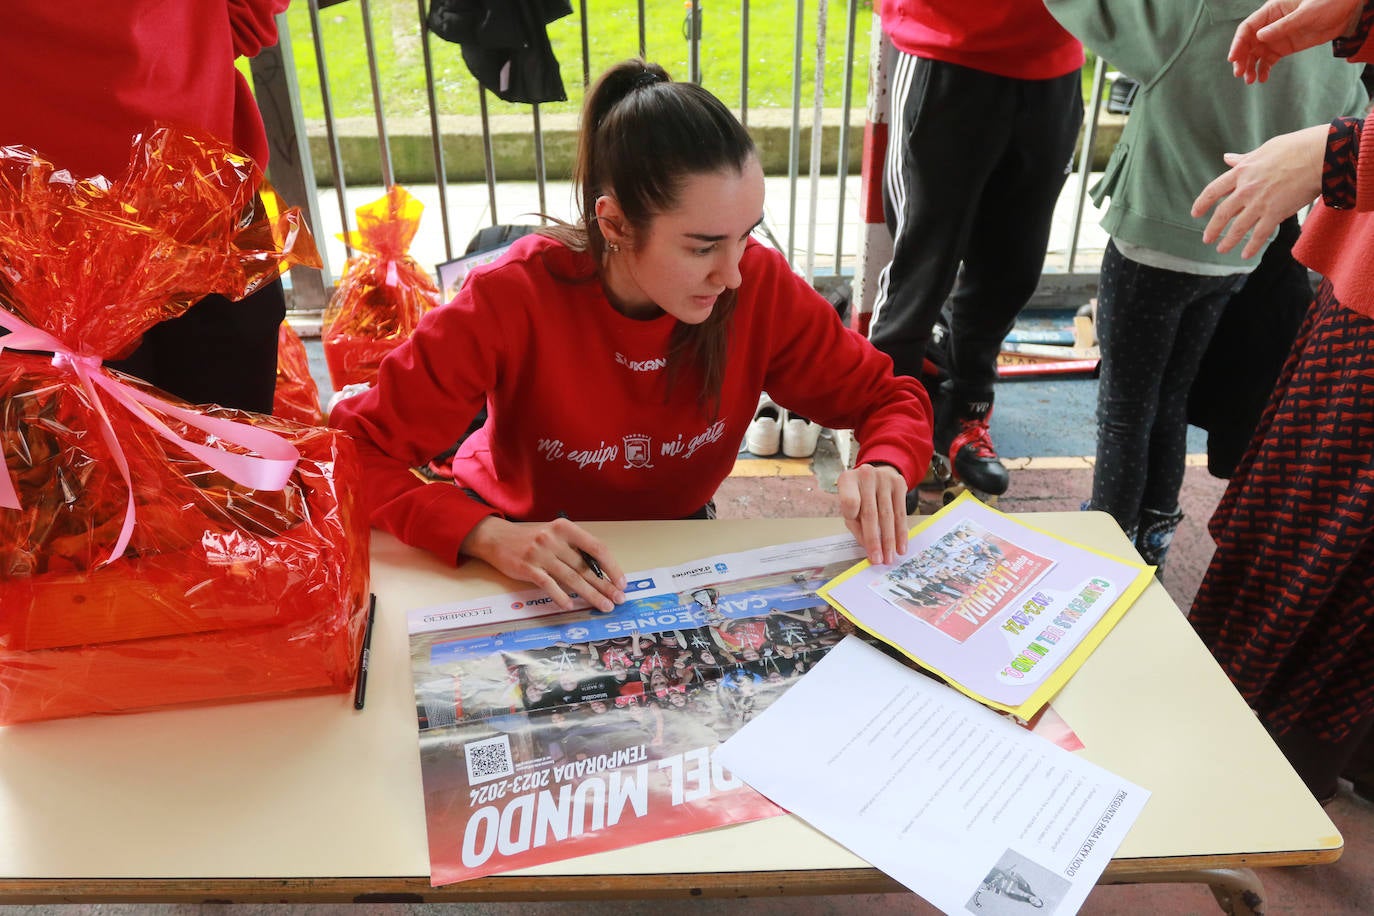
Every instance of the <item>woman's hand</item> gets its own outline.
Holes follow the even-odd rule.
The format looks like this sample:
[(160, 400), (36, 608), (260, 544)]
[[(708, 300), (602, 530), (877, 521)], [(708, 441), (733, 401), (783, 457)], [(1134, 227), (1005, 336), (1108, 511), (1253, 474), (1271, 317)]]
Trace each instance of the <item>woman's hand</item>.
[(1363, 7), (1363, 0), (1268, 0), (1237, 27), (1228, 56), (1233, 65), (1234, 74), (1248, 83), (1265, 82), (1273, 65), (1283, 57), (1352, 33), (1357, 24)]
[[(463, 542), (460, 553), (482, 560), (510, 578), (531, 583), (548, 593), (561, 609), (574, 610), (573, 594), (581, 597), (599, 611), (608, 612), (624, 600), (625, 575), (605, 544), (571, 521), (561, 518), (545, 523), (515, 523), (490, 515), (475, 526)], [(599, 565), (605, 577), (599, 577), (583, 557), (584, 553)]]
[(1231, 168), (1207, 185), (1194, 202), (1191, 212), (1194, 217), (1200, 217), (1213, 210), (1202, 236), (1204, 244), (1211, 244), (1221, 238), (1216, 249), (1223, 254), (1231, 250), (1249, 233), (1249, 239), (1242, 252), (1243, 257), (1250, 258), (1261, 251), (1282, 221), (1313, 201), (1320, 194), (1322, 170), (1328, 126), (1319, 125), (1272, 138), (1253, 151), (1244, 154), (1226, 153), (1223, 159)]
[(907, 542), (907, 520), (905, 506), (907, 487), (905, 479), (895, 468), (884, 465), (865, 464), (840, 473), (837, 483), (841, 514), (848, 529), (859, 542), (871, 563), (889, 565), (895, 562), (897, 556), (905, 554)]

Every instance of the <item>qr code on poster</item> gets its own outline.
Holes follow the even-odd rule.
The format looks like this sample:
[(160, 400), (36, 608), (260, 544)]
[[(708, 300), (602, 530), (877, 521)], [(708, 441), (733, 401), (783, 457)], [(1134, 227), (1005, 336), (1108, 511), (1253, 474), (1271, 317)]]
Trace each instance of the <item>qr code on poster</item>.
[(513, 775), (514, 769), (509, 740), (507, 734), (501, 734), (482, 741), (466, 744), (464, 747), (469, 785), (478, 785), (488, 781)]

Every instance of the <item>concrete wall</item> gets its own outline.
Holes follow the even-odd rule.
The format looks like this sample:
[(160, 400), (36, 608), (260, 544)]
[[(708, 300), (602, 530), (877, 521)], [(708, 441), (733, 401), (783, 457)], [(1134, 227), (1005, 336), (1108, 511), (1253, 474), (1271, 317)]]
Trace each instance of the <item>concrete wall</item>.
[[(435, 171), (429, 119), (394, 119), (386, 124), (395, 181), (405, 184), (435, 183)], [(535, 180), (533, 117), (502, 115), (491, 118), (492, 155), (496, 181)], [(473, 116), (444, 116), (439, 120), (448, 182), (481, 182), (485, 180), (485, 151), (480, 118)], [(377, 124), (373, 118), (349, 118), (338, 121), (338, 141), (347, 185), (382, 184)], [(788, 173), (791, 115), (789, 110), (759, 109), (749, 111), (749, 128), (759, 148), (766, 174), (776, 175)], [(551, 180), (567, 180), (575, 150), (576, 114), (542, 116), (546, 176)], [(317, 183), (333, 186), (332, 161), (324, 122), (307, 122), (306, 130)], [(1101, 113), (1093, 155), (1094, 169), (1102, 169), (1120, 135), (1125, 117)], [(834, 109), (823, 112), (822, 168), (827, 174), (836, 172), (841, 110)], [(849, 174), (860, 174), (865, 113), (852, 112), (848, 142)], [(798, 162), (799, 173), (806, 175), (810, 164), (810, 114), (806, 111), (800, 128)]]

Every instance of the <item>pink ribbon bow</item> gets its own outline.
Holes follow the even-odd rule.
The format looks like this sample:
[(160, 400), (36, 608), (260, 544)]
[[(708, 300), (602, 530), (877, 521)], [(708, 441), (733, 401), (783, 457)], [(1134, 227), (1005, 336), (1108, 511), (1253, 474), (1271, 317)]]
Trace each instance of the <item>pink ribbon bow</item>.
[[(208, 416), (176, 406), (120, 381), (103, 368), (98, 357), (77, 355), (50, 334), (32, 326), (0, 306), (0, 325), (12, 333), (0, 337), (0, 352), (6, 348), (53, 353), (53, 365), (71, 369), (92, 401), (100, 418), (99, 429), (128, 487), (129, 495), (122, 531), (106, 564), (121, 558), (133, 532), (136, 514), (132, 482), (127, 460), (105, 407), (102, 392), (171, 443), (237, 483), (250, 488), (275, 491), (283, 489), (301, 456), (293, 444), (275, 433), (240, 422)], [(225, 442), (255, 452), (257, 456), (234, 453), (187, 440), (170, 429), (155, 413), (174, 418)], [(21, 504), (7, 467), (0, 474), (0, 508), (19, 509)]]

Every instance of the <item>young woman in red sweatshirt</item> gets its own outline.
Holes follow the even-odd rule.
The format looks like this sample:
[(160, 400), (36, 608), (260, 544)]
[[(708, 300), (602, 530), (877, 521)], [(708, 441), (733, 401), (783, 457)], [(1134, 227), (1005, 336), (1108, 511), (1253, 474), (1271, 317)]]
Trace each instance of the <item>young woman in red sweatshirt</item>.
[[(762, 392), (828, 427), (855, 429), (860, 446), (856, 467), (842, 474), (837, 486), (844, 520), (874, 561), (889, 561), (905, 549), (904, 495), (923, 475), (931, 454), (930, 405), (918, 382), (893, 376), (891, 361), (842, 324), (833, 308), (792, 270), (783, 256), (751, 239), (763, 213), (764, 176), (749, 134), (719, 100), (696, 84), (673, 82), (659, 66), (635, 60), (614, 66), (593, 87), (585, 104), (574, 182), (580, 196), (581, 220), (524, 237), (499, 262), (474, 272), (452, 302), (427, 314), (411, 339), (383, 361), (376, 387), (337, 406), (331, 421), (357, 438), (367, 471), (362, 496), (375, 525), (452, 563), (462, 556), (481, 558), (506, 575), (544, 588), (565, 608), (576, 591), (604, 610), (624, 599), (625, 575), (606, 545), (566, 518), (608, 520), (710, 517), (715, 489), (729, 474)], [(455, 485), (422, 483), (410, 470), (451, 445), (485, 404), (488, 422), (463, 442), (453, 461)], [(600, 565), (604, 579), (583, 560), (583, 553)]]

